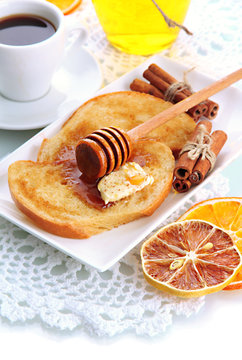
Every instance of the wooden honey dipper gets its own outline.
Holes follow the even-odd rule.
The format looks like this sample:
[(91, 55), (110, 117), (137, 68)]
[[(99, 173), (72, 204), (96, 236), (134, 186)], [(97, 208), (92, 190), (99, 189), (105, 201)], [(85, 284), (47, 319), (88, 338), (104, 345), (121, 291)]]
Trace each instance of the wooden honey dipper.
[(168, 121), (172, 118), (184, 112), (222, 90), (241, 79), (242, 77), (242, 67), (236, 71), (204, 88), (172, 106), (143, 123), (128, 131), (127, 133), (121, 129), (113, 127), (103, 128), (92, 133), (78, 142), (76, 149), (76, 158), (78, 167), (84, 175), (91, 179), (96, 179), (102, 177), (106, 174), (118, 169), (121, 166), (130, 158), (132, 151), (132, 143), (141, 138), (145, 135)]

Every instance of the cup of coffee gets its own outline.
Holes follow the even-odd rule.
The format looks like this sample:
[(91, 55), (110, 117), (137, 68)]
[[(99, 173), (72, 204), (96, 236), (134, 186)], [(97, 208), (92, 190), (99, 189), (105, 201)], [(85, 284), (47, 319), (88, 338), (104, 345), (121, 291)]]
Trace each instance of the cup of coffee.
[[(54, 5), (46, 1), (36, 0), (2, 0), (0, 3), (0, 94), (9, 99), (17, 101), (28, 101), (35, 100), (45, 95), (50, 89), (52, 77), (57, 68), (60, 66), (65, 50), (67, 36), (71, 29), (66, 27), (66, 22), (63, 13)], [(78, 26), (80, 32), (78, 40), (80, 44), (84, 42), (87, 36), (86, 30), (82, 27)]]

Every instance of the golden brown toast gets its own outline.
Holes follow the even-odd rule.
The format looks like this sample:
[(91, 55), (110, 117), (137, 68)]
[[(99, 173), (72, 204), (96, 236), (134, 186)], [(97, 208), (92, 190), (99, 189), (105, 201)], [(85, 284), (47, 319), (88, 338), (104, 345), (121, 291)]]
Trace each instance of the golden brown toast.
[[(39, 226), (45, 230), (60, 236), (75, 238), (86, 238), (134, 220), (143, 216), (151, 215), (160, 205), (169, 193), (172, 183), (174, 164), (174, 159), (171, 150), (159, 140), (148, 140), (136, 142), (133, 152), (133, 160), (141, 161), (144, 170), (154, 178), (153, 184), (146, 187), (142, 190), (114, 203), (110, 207), (97, 208), (84, 201), (78, 190), (78, 184), (74, 186), (70, 181), (70, 171), (77, 171), (75, 159), (71, 161), (65, 160), (50, 162), (17, 161), (9, 167), (8, 178), (10, 191), (17, 207), (29, 217)], [(87, 119), (82, 121), (82, 126), (78, 126), (78, 135), (84, 135), (91, 127)], [(64, 137), (57, 135), (59, 145), (63, 146), (68, 139), (66, 132)], [(106, 106), (107, 119), (115, 103), (111, 102), (108, 110)], [(116, 119), (116, 124), (123, 125), (122, 117), (119, 123)], [(65, 126), (66, 130), (73, 118)], [(55, 157), (55, 150), (52, 154), (51, 158)], [(122, 114), (119, 109), (119, 117)]]
[[(70, 147), (75, 147), (80, 138), (86, 136), (96, 130), (106, 126), (117, 126), (127, 131), (142, 123), (160, 112), (173, 105), (151, 95), (130, 91), (121, 91), (123, 92), (110, 93), (93, 98), (82, 105), (70, 118), (65, 124), (60, 132), (50, 139), (44, 139), (38, 155), (38, 161), (52, 161), (59, 158), (59, 154), (63, 148)], [(179, 152), (194, 130), (196, 125), (193, 119), (188, 115), (184, 113), (169, 121), (147, 135), (148, 138), (155, 138), (167, 145), (172, 151), (176, 158)]]

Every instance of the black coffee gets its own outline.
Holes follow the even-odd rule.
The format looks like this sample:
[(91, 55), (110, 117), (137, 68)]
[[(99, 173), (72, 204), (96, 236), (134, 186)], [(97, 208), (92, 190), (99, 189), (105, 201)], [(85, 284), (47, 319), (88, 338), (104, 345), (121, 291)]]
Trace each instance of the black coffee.
[(54, 34), (56, 30), (53, 24), (43, 18), (32, 15), (24, 15), (16, 15), (3, 18), (0, 19), (0, 43), (10, 45), (14, 45), (19, 46), (24, 45), (28, 45), (40, 42), (50, 37)]

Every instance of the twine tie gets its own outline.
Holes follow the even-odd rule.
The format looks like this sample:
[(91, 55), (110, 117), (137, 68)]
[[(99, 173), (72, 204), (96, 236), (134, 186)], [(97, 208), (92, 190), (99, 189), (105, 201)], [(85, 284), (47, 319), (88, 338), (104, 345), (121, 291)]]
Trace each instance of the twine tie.
[(195, 140), (196, 141), (188, 141), (184, 146), (181, 151), (179, 155), (180, 157), (183, 153), (187, 152), (188, 158), (192, 160), (196, 160), (197, 159), (201, 156), (201, 160), (203, 160), (207, 159), (210, 163), (210, 167), (209, 171), (211, 171), (212, 170), (214, 166), (216, 161), (216, 157), (214, 153), (211, 149), (212, 140), (211, 136), (207, 133), (205, 126), (201, 125), (197, 136)]

